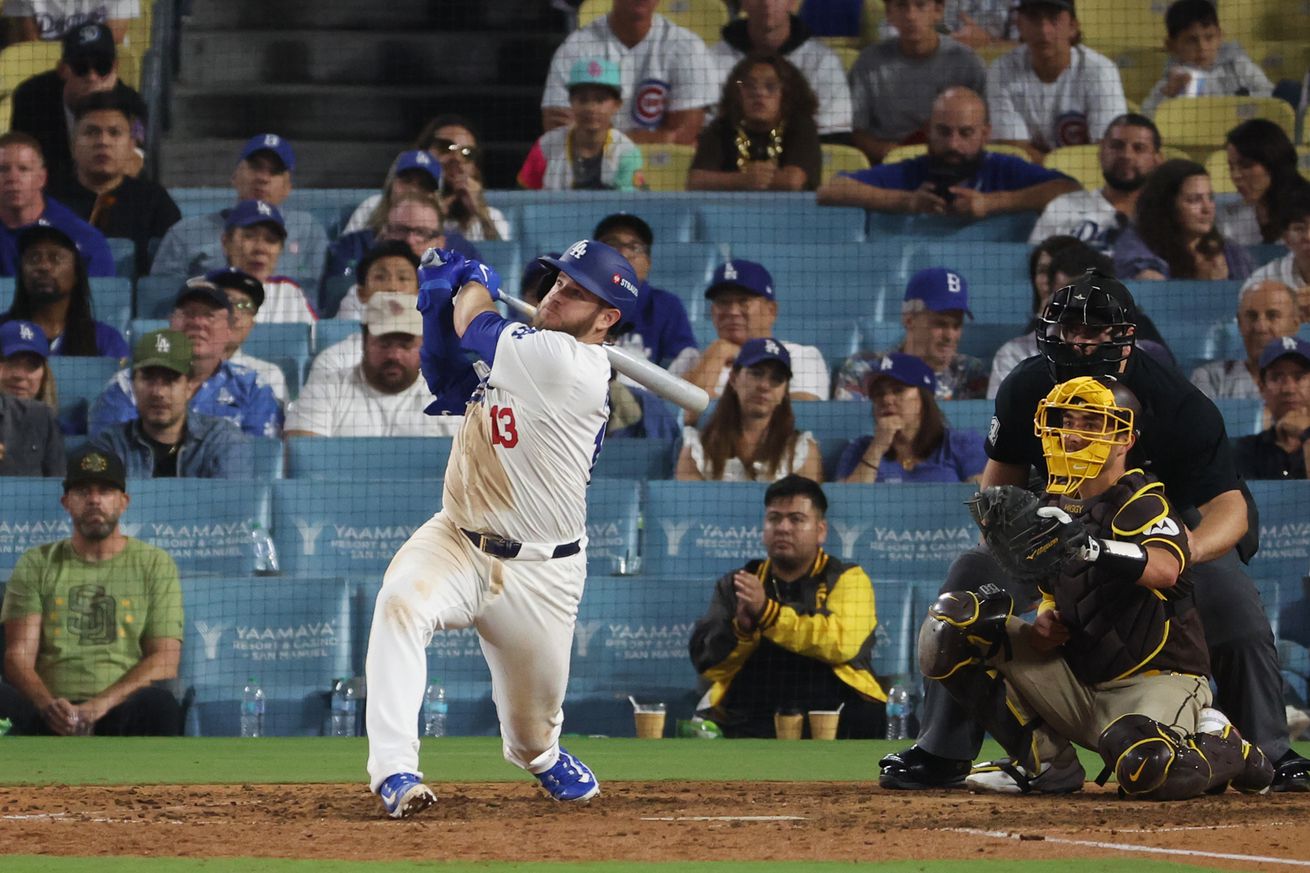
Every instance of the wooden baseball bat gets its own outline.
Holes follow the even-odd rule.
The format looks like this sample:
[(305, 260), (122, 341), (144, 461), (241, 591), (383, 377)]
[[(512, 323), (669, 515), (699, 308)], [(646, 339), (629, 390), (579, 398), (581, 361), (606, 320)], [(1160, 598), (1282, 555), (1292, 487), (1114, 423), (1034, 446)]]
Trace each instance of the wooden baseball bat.
[[(704, 389), (676, 376), (645, 358), (634, 355), (613, 345), (607, 344), (603, 347), (614, 369), (656, 394), (698, 415), (705, 410), (709, 402), (709, 396)], [(535, 314), (535, 306), (508, 294), (502, 290), (498, 296), (512, 309), (529, 317)]]

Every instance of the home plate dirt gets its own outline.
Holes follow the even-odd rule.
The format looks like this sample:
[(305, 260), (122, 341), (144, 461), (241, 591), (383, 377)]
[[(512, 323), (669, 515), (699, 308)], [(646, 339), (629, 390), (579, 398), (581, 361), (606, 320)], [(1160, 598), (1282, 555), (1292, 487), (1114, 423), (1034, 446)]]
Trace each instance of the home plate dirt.
[(952, 792), (887, 792), (870, 783), (692, 782), (604, 783), (601, 797), (582, 806), (557, 804), (530, 783), (435, 784), (440, 803), (411, 821), (384, 819), (376, 799), (361, 785), (260, 785), (0, 788), (0, 828), (5, 852), (79, 855), (270, 856), (294, 858), (516, 860), (860, 860), (998, 858), (1121, 857), (1135, 847), (1168, 850), (1137, 857), (1236, 870), (1310, 870), (1310, 794), (1226, 795), (1170, 804), (1127, 802), (1089, 783), (1087, 792), (1061, 797), (1008, 797)]

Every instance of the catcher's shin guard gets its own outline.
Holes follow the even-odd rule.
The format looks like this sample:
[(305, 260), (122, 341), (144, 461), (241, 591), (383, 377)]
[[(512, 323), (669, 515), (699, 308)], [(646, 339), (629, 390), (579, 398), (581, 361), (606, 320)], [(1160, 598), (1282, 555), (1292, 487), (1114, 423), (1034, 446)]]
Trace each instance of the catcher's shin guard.
[(1262, 793), (1270, 786), (1274, 777), (1274, 767), (1259, 747), (1244, 740), (1232, 725), (1225, 725), (1220, 733), (1198, 733), (1189, 738), (1209, 762), (1212, 775), (1207, 791), (1211, 793), (1222, 793), (1229, 786), (1239, 791), (1249, 793)]
[(929, 679), (944, 680), (966, 666), (980, 664), (1008, 644), (1006, 622), (1013, 612), (1013, 598), (994, 584), (986, 584), (977, 592), (966, 590), (941, 594), (930, 608), (918, 636), (918, 655), (921, 673)]
[(1191, 798), (1202, 794), (1211, 783), (1212, 775), (1211, 766), (1205, 755), (1191, 742), (1182, 738), (1168, 727), (1144, 715), (1135, 713), (1121, 716), (1104, 729), (1098, 741), (1098, 751), (1107, 767), (1098, 781), (1103, 784), (1111, 771), (1115, 774), (1121, 793), (1135, 799), (1158, 800), (1175, 800)]

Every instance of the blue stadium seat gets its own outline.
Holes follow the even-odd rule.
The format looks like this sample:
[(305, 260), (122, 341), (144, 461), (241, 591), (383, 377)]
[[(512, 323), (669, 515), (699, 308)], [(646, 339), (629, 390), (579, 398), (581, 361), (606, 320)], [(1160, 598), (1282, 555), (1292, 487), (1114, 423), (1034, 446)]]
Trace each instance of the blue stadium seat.
[(23, 552), (34, 546), (70, 536), (71, 530), (67, 513), (59, 503), (63, 493), (60, 478), (0, 477), (0, 504), (4, 509), (0, 516), (0, 578), (8, 579), (10, 572)]
[(259, 437), (252, 440), (254, 451), (254, 478), (258, 481), (266, 481), (283, 478), (285, 469), (284, 454), (284, 446), (282, 440), (276, 437)]
[[(1031, 304), (1031, 291), (1028, 273), (1028, 258), (1030, 249), (1026, 242), (981, 241), (952, 237), (945, 239), (918, 239), (907, 247), (908, 273), (912, 274), (918, 270), (931, 267), (946, 267), (962, 273), (971, 285), (971, 297), (977, 297), (975, 288), (980, 285), (1010, 287), (1025, 300), (1025, 309)], [(975, 315), (981, 318), (974, 303)]]
[(169, 321), (165, 319), (136, 318), (131, 321), (130, 329), (129, 343), (149, 332), (162, 329), (169, 327)]
[(115, 264), (115, 275), (122, 278), (133, 279), (136, 275), (135, 252), (135, 244), (131, 239), (117, 238), (107, 238), (108, 245)]
[(85, 433), (90, 405), (102, 392), (108, 382), (119, 369), (120, 362), (117, 358), (56, 356), (49, 359), (58, 394), (59, 406), (58, 413), (61, 423), (72, 427), (76, 433)]
[(250, 677), (258, 681), (266, 695), (265, 734), (269, 736), (322, 735), (329, 712), (329, 691), (333, 678), (351, 675), (352, 626), (350, 585), (343, 578), (297, 579), (294, 585), (271, 584), (269, 579), (183, 576), (183, 598), (187, 624), (179, 673), (180, 685), (196, 692), (187, 720), (187, 735), (239, 736), (241, 691)]
[(673, 482), (648, 482), (643, 545), (643, 574), (660, 579), (668, 577), (691, 577), (705, 579), (707, 585), (721, 574), (754, 558), (762, 557), (763, 483)]
[(120, 523), (124, 532), (165, 550), (173, 557), (183, 575), (205, 574), (242, 575), (251, 572), (253, 562), (249, 526), (252, 521), (269, 528), (271, 496), (269, 484), (247, 480), (150, 479), (129, 481), (128, 490), (133, 502)]
[(620, 438), (606, 440), (593, 472), (593, 479), (613, 478), (668, 479), (673, 475), (675, 458), (673, 441), (650, 438)]
[(321, 282), (317, 304), (317, 310), (321, 319), (332, 319), (337, 315), (342, 301), (355, 285), (355, 276), (353, 274), (344, 276), (334, 276), (328, 277)]
[(981, 359), (990, 371), (991, 361), (998, 349), (1007, 342), (1025, 332), (1025, 324), (1021, 322), (1007, 323), (988, 323), (984, 321), (971, 322), (966, 319), (959, 347), (960, 352)]
[(1025, 243), (1038, 217), (1037, 212), (1020, 212), (997, 215), (974, 221), (970, 221), (952, 216), (920, 215), (868, 212), (866, 230), (867, 237), (874, 239), (887, 236), (914, 237), (948, 237), (960, 240), (1018, 243)]
[(183, 276), (150, 275), (140, 277), (137, 281), (137, 295), (134, 316), (138, 318), (167, 319), (171, 313), (180, 288), (187, 278)]
[(922, 616), (926, 611), (927, 586), (914, 580), (882, 577), (869, 568), (864, 567), (874, 586), (877, 623), (873, 662), (875, 675), (891, 677), (918, 676), (916, 649), (917, 635)]
[(778, 245), (804, 245), (851, 241), (861, 241), (865, 239), (863, 210), (841, 207), (820, 207), (813, 199), (773, 194), (738, 195), (720, 202), (707, 203), (697, 208), (696, 239), (707, 242), (736, 244), (750, 242)]
[(497, 270), (502, 280), (502, 286), (517, 295), (519, 291), (519, 279), (526, 260), (539, 253), (526, 253), (522, 251), (522, 240), (510, 239), (512, 240), (485, 240), (474, 243), (482, 257), (482, 261)]
[(330, 318), (318, 320), (314, 330), (314, 353), (319, 352), (339, 342), (348, 336), (360, 333), (360, 322), (355, 320)]
[(284, 356), (296, 358), (306, 358), (310, 356), (312, 325), (301, 323), (257, 323), (241, 347), (244, 352), (253, 356), (265, 359), (272, 359)]
[(1225, 398), (1215, 401), (1223, 417), (1228, 435), (1233, 438), (1257, 433), (1265, 428), (1263, 421), (1263, 404), (1259, 398)]
[(132, 316), (132, 283), (129, 278), (116, 277), (93, 277), (89, 278), (93, 314), (96, 319), (112, 326), (121, 331), (127, 330)]
[[(178, 207), (183, 219), (209, 214), (232, 206), (236, 201), (236, 195), (231, 187), (197, 187), (193, 188), (170, 188), (169, 193)], [(301, 192), (296, 191), (292, 196)]]
[(550, 251), (561, 251), (577, 240), (589, 238), (600, 220), (608, 214), (619, 212), (630, 212), (639, 216), (650, 225), (658, 246), (691, 241), (695, 222), (693, 211), (695, 200), (687, 197), (644, 197), (621, 193), (584, 195), (589, 192), (552, 192), (521, 204), (520, 228), (513, 237), (523, 241), (522, 251), (524, 255)]
[(1307, 519), (1306, 507), (1310, 500), (1310, 484), (1303, 480), (1290, 481), (1251, 481), (1247, 483), (1258, 507), (1260, 516), (1260, 549), (1249, 565), (1249, 572), (1256, 583), (1272, 622), (1278, 619), (1283, 601), (1291, 602), (1300, 596), (1301, 581), (1310, 563), (1310, 523)]
[(1168, 326), (1177, 322), (1185, 322), (1208, 325), (1234, 318), (1242, 281), (1238, 280), (1205, 281), (1197, 280), (1166, 280), (1162, 281), (1137, 281), (1128, 283), (1137, 304), (1168, 337)]
[(955, 400), (941, 403), (940, 407), (947, 418), (948, 426), (954, 430), (971, 430), (983, 438), (988, 432), (990, 421), (994, 413), (994, 400), (981, 399)]
[(336, 480), (349, 479), (364, 482), (381, 479), (406, 477), (427, 482), (442, 479), (451, 450), (452, 437), (295, 437), (287, 440), (288, 477), (294, 479)]
[(864, 315), (881, 320), (898, 320), (906, 277), (906, 261), (909, 248), (901, 244), (889, 244), (885, 241), (853, 242), (823, 242), (801, 247), (788, 247), (757, 241), (732, 242), (730, 248), (732, 257), (755, 261), (767, 267), (776, 282), (780, 314), (855, 318)]

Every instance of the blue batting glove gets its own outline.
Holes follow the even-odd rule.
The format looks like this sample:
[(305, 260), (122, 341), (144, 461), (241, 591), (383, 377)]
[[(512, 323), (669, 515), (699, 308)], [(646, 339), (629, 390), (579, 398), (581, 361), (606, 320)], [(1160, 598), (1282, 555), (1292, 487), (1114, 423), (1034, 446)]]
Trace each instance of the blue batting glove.
[(458, 287), (469, 281), (480, 283), (486, 287), (492, 300), (497, 302), (500, 298), (500, 290), (501, 280), (496, 270), (488, 265), (476, 260), (466, 260), (459, 273), (459, 283)]
[(418, 273), (419, 289), (418, 310), (424, 312), (433, 306), (440, 306), (449, 300), (452, 292), (460, 286), (463, 280), (459, 276), (466, 263), (463, 256), (453, 251), (434, 248), (430, 248), (423, 256)]

